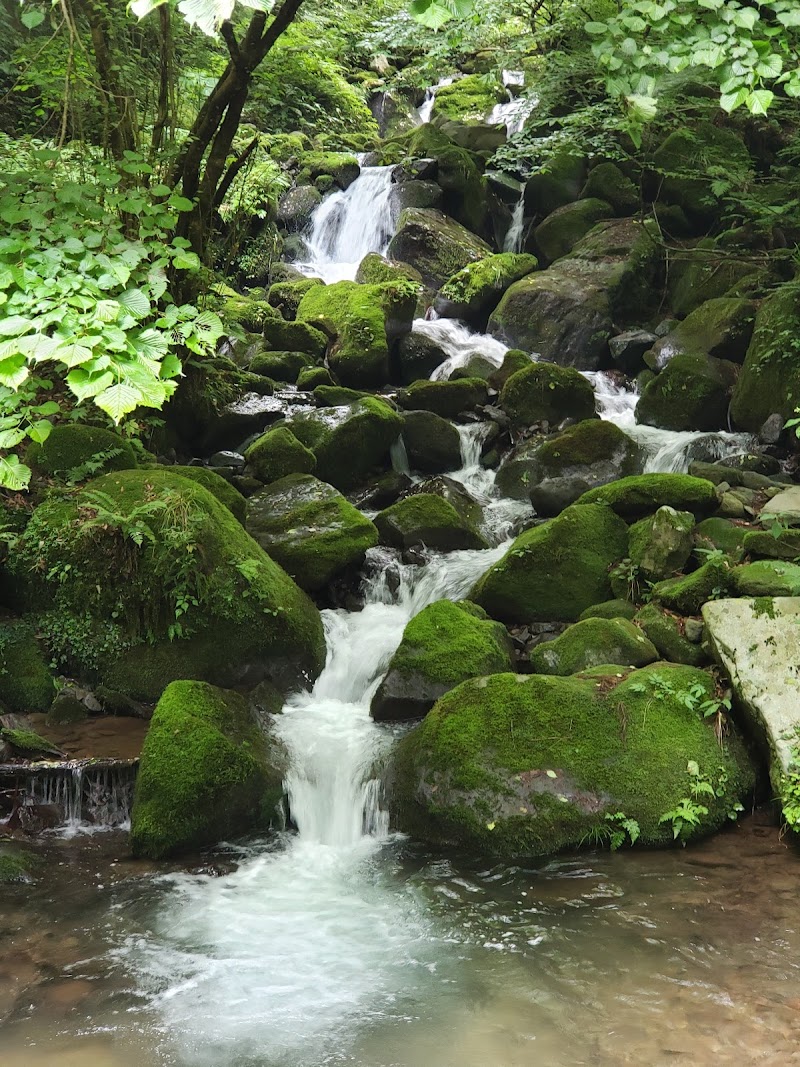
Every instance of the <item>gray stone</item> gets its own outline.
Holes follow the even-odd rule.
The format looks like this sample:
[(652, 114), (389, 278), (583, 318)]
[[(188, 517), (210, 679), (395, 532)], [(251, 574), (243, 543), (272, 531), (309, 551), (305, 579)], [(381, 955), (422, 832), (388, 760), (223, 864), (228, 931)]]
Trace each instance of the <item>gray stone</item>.
[(634, 376), (644, 369), (643, 355), (658, 341), (656, 335), (648, 331), (637, 329), (624, 332), (609, 340), (609, 350), (614, 365), (626, 375)]
[(214, 453), (208, 461), (208, 465), (212, 467), (227, 467), (236, 470), (240, 470), (244, 468), (246, 461), (244, 456), (239, 452), (227, 450), (223, 450)]
[(793, 486), (781, 491), (770, 499), (761, 511), (760, 520), (764, 525), (772, 525), (773, 522), (778, 521), (785, 525), (792, 526), (800, 526), (800, 486)]

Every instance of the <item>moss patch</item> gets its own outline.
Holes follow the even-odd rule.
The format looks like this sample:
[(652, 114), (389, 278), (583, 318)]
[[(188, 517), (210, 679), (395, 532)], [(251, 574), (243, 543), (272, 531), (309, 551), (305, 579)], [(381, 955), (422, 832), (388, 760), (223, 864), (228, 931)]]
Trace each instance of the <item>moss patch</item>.
[(512, 375), (502, 388), (499, 404), (508, 415), (514, 427), (523, 428), (545, 420), (555, 424), (568, 417), (581, 420), (591, 418), (595, 412), (594, 390), (588, 380), (575, 369), (548, 363), (533, 363)]
[(258, 438), (245, 452), (245, 457), (254, 476), (267, 484), (291, 474), (300, 473), (306, 474), (313, 473), (316, 467), (316, 459), (313, 453), (300, 442), (288, 426), (277, 426)]
[(376, 516), (375, 522), (382, 544), (403, 549), (421, 546), (440, 551), (487, 548), (488, 544), (475, 527), (459, 514), (454, 506), (442, 497), (431, 493), (420, 493), (405, 498), (385, 509)]
[(44, 475), (68, 477), (75, 480), (84, 480), (103, 472), (136, 468), (137, 460), (131, 444), (119, 435), (108, 429), (75, 424), (55, 426), (44, 443), (31, 443), (26, 452), (26, 461), (35, 469)]
[(55, 696), (55, 680), (47, 664), (40, 646), (34, 635), (33, 629), (26, 622), (13, 622), (0, 625), (0, 701), (14, 712), (39, 712), (48, 710)]
[(604, 664), (617, 664), (638, 667), (646, 666), (659, 658), (655, 647), (638, 627), (628, 620), (619, 617), (607, 619), (594, 617), (580, 621), (571, 626), (555, 640), (538, 645), (531, 654), (531, 664), (535, 673), (558, 675), (569, 675)]
[(665, 505), (697, 515), (706, 515), (717, 508), (717, 498), (713, 484), (705, 480), (682, 474), (657, 473), (630, 476), (588, 492), (579, 499), (578, 504), (604, 504), (626, 520), (635, 520), (653, 513)]

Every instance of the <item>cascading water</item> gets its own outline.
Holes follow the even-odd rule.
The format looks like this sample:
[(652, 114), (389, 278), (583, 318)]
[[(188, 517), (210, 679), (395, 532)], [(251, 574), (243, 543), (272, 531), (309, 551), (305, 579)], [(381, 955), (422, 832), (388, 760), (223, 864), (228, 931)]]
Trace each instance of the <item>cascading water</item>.
[(307, 240), (308, 261), (296, 265), (307, 275), (320, 277), (327, 283), (354, 279), (361, 260), (370, 252), (385, 253), (393, 232), (393, 225), (390, 200), (393, 166), (381, 167), (364, 167), (359, 177), (344, 191), (340, 190), (328, 196), (316, 209), (311, 220), (311, 232)]
[(509, 136), (521, 132), (531, 112), (537, 106), (538, 98), (532, 95), (526, 97), (514, 94), (513, 88), (518, 88), (524, 85), (524, 72), (505, 70), (503, 74), (503, 81), (509, 97), (508, 101), (496, 104), (487, 119), (487, 123), (493, 125), (505, 125)]
[(432, 380), (447, 380), (455, 370), (466, 365), (472, 357), (481, 356), (499, 367), (507, 350), (506, 346), (488, 335), (474, 334), (463, 324), (456, 320), (442, 318), (416, 319), (413, 324), (413, 332), (427, 337), (438, 345), (448, 358), (434, 370), (431, 376)]
[(435, 86), (430, 86), (426, 92), (422, 105), (418, 108), (418, 115), (420, 124), (424, 124), (430, 121), (435, 100), (438, 89), (444, 86), (453, 84), (455, 78), (452, 76), (442, 78)]
[(4, 777), (20, 795), (22, 821), (29, 811), (33, 815), (44, 810), (57, 821), (57, 832), (63, 837), (115, 828), (127, 828), (129, 824), (137, 760), (106, 761), (99, 763), (83, 760), (74, 760), (59, 763), (25, 766), (8, 766)]
[(519, 253), (522, 249), (524, 234), (525, 188), (523, 184), (519, 199), (513, 210), (510, 225), (504, 239), (503, 252)]

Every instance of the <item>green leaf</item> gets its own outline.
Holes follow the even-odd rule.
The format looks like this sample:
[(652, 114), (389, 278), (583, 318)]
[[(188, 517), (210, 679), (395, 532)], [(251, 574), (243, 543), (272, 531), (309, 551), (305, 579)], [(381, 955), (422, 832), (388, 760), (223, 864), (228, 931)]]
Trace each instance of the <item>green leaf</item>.
[(0, 449), (10, 449), (16, 447), (21, 441), (25, 439), (26, 435), (25, 431), (16, 426), (16, 428), (0, 430)]
[(32, 30), (41, 25), (45, 18), (44, 13), (40, 10), (34, 9), (30, 9), (23, 12), (20, 16), (20, 21), (28, 30)]
[(747, 101), (747, 105), (750, 111), (754, 115), (766, 115), (770, 106), (774, 99), (775, 95), (772, 91), (766, 90), (756, 90), (749, 94)]
[(41, 420), (29, 426), (28, 435), (34, 442), (41, 444), (48, 438), (52, 430), (52, 423), (46, 420)]
[(609, 26), (605, 23), (590, 21), (584, 24), (584, 29), (586, 33), (595, 36), (606, 35), (609, 31)]
[(750, 92), (745, 88), (740, 88), (732, 93), (725, 93), (720, 96), (720, 107), (729, 114), (747, 101)]
[(151, 306), (150, 301), (145, 293), (141, 289), (136, 288), (125, 291), (117, 297), (117, 302), (129, 311), (135, 318), (140, 319), (144, 318), (151, 311)]
[(95, 396), (111, 386), (114, 381), (114, 375), (109, 371), (97, 373), (90, 373), (82, 368), (77, 368), (67, 375), (66, 382), (69, 388), (78, 400), (82, 402)]
[(31, 470), (19, 461), (18, 457), (13, 455), (0, 459), (0, 486), (11, 491), (21, 491), (27, 488), (31, 477)]
[(24, 334), (33, 328), (34, 324), (32, 320), (23, 316), (17, 315), (0, 318), (0, 336), (19, 336)]
[(17, 354), (0, 360), (0, 384), (1, 384), (15, 391), (24, 383), (29, 376), (29, 370), (26, 363), (25, 356), (21, 354)]
[(119, 423), (124, 416), (132, 411), (138, 406), (140, 399), (140, 392), (124, 382), (120, 382), (105, 390), (95, 397), (95, 403), (110, 416), (115, 423)]

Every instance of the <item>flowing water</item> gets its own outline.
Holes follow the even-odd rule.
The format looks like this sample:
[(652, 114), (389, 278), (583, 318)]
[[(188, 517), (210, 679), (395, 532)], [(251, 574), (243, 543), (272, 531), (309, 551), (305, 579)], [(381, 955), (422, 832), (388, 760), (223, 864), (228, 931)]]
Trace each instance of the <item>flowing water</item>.
[(518, 89), (524, 85), (524, 73), (520, 71), (504, 70), (503, 79), (508, 95), (508, 101), (496, 104), (486, 120), (489, 125), (505, 125), (509, 136), (513, 135), (522, 131), (529, 116), (538, 103), (538, 98), (534, 95), (523, 96), (515, 94), (513, 90)]
[(523, 184), (519, 199), (513, 210), (509, 227), (504, 239), (503, 252), (519, 253), (523, 250), (524, 235), (525, 188)]
[(455, 78), (451, 76), (442, 78), (435, 86), (430, 86), (426, 92), (422, 105), (418, 108), (418, 113), (420, 124), (424, 124), (429, 122), (431, 118), (436, 96), (438, 89), (444, 86), (453, 84)]

